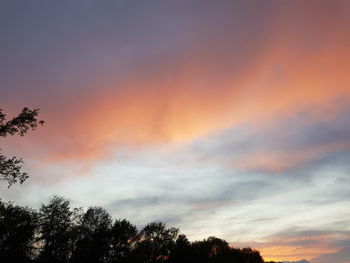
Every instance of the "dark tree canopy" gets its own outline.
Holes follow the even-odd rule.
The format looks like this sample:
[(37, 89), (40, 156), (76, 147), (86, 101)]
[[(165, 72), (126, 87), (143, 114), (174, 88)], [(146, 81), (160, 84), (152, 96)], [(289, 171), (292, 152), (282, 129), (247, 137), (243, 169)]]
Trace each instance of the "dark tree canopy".
[(70, 207), (70, 202), (62, 197), (53, 196), (47, 205), (42, 205), (38, 214), (39, 218), (38, 222), (39, 227), (38, 244), (40, 244), (41, 250), (39, 261), (46, 262), (66, 262), (69, 256), (71, 249), (71, 241), (72, 237), (71, 232), (72, 220), (73, 212)]
[(33, 257), (35, 253), (34, 247), (35, 237), (35, 233), (38, 226), (37, 223), (37, 213), (32, 209), (25, 207), (14, 206), (12, 203), (5, 203), (0, 201), (0, 254), (1, 262), (29, 262), (29, 259)]
[(136, 248), (139, 252), (136, 254), (142, 255), (144, 262), (166, 262), (175, 246), (175, 242), (178, 235), (179, 230), (175, 228), (167, 228), (165, 224), (161, 222), (152, 222), (145, 226), (140, 232), (139, 241)]
[[(6, 114), (4, 114), (2, 109), (0, 109), (0, 137), (5, 137), (8, 135), (12, 136), (18, 134), (19, 136), (23, 136), (30, 130), (35, 130), (39, 125), (43, 125), (44, 121), (36, 119), (40, 110), (37, 109), (31, 110), (25, 107), (17, 116), (9, 120), (6, 119)], [(8, 158), (0, 153), (0, 179), (8, 182), (9, 187), (13, 184), (17, 182), (21, 184), (28, 178), (28, 174), (26, 172), (22, 172), (23, 159), (15, 157)]]
[(125, 219), (121, 220), (116, 220), (113, 225), (111, 229), (110, 243), (111, 245), (111, 252), (110, 256), (111, 262), (115, 263), (119, 262), (124, 263), (128, 262), (131, 257), (138, 240), (138, 231), (136, 227)]
[(77, 229), (78, 231), (77, 240), (74, 253), (73, 251), (72, 261), (77, 262), (94, 263), (105, 262), (105, 260), (108, 256), (110, 247), (110, 243), (112, 222), (111, 216), (103, 208), (99, 207), (90, 207), (82, 216), (80, 222)]
[(72, 209), (68, 200), (61, 197), (53, 196), (47, 204), (42, 205), (38, 212), (27, 207), (22, 207), (0, 201), (0, 263), (116, 263), (265, 263), (259, 252), (250, 248), (233, 248), (224, 240), (216, 237), (212, 237), (199, 241), (190, 242), (184, 234), (180, 234), (177, 228), (167, 227), (163, 222), (152, 222), (139, 230), (132, 224), (126, 220), (113, 220), (107, 211), (100, 207), (90, 207), (85, 211), (81, 208)]

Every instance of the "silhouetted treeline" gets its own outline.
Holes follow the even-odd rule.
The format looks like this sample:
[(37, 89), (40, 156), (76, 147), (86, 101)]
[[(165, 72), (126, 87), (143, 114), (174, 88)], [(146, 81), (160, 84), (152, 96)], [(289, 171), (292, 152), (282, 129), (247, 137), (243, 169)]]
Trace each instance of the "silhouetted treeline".
[(85, 211), (76, 208), (72, 209), (68, 200), (55, 196), (37, 211), (30, 208), (17, 206), (11, 203), (0, 202), (0, 262), (64, 263), (157, 263), (223, 263), (227, 262), (238, 263), (260, 263), (264, 262), (258, 251), (247, 248), (239, 249), (230, 247), (226, 241), (215, 237), (210, 237), (202, 241), (189, 242), (184, 234), (179, 234), (179, 230), (175, 228), (168, 228), (164, 223), (158, 222), (150, 223), (140, 230), (126, 220), (113, 220), (106, 210), (100, 207), (91, 207)]

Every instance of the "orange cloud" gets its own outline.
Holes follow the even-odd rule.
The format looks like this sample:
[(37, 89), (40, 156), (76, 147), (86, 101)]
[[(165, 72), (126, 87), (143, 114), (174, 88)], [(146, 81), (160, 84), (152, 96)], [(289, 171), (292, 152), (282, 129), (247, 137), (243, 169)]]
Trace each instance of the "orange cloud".
[[(304, 259), (309, 260), (319, 257), (323, 255), (334, 253), (338, 252), (342, 247), (338, 245), (338, 246), (333, 245), (334, 240), (347, 240), (349, 236), (345, 233), (334, 233), (332, 234), (324, 234), (307, 236), (295, 237), (285, 237), (277, 239), (272, 239), (264, 241), (265, 242), (254, 243), (254, 247), (258, 249), (261, 253), (263, 257), (266, 261), (274, 261), (278, 262), (283, 261), (296, 261)], [(236, 245), (245, 246), (250, 246), (245, 244), (234, 244)]]
[(284, 151), (282, 148), (280, 151), (272, 150), (265, 152), (251, 152), (245, 156), (239, 157), (237, 161), (230, 165), (242, 170), (262, 170), (270, 172), (281, 172), (297, 167), (315, 159), (330, 152), (350, 149), (350, 142), (337, 142), (320, 145), (316, 145), (292, 151)]
[[(185, 71), (174, 81), (162, 78), (163, 72), (159, 72), (159, 77), (152, 80), (130, 80), (120, 84), (113, 84), (123, 89), (108, 89), (99, 93), (90, 95), (94, 96), (78, 102), (69, 112), (64, 115), (68, 117), (57, 116), (50, 118), (47, 126), (54, 125), (48, 137), (55, 134), (61, 138), (59, 148), (68, 146), (68, 149), (57, 149), (62, 158), (87, 157), (93, 157), (99, 155), (107, 147), (116, 143), (135, 145), (169, 141), (184, 142), (197, 138), (211, 132), (222, 129), (245, 122), (259, 123), (261, 119), (288, 116), (312, 105), (316, 112), (325, 107), (335, 107), (329, 105), (337, 96), (349, 96), (350, 81), (344, 69), (346, 65), (340, 63), (338, 72), (325, 77), (321, 69), (314, 65), (320, 62), (303, 61), (300, 66), (295, 65), (291, 72), (281, 80), (273, 76), (269, 76), (272, 65), (276, 63), (272, 58), (263, 63), (262, 68), (258, 71), (246, 73), (251, 77), (241, 76), (240, 78), (225, 76), (222, 80), (210, 79), (205, 80), (211, 71), (188, 76)], [(208, 87), (201, 88), (204, 82), (211, 83)], [(57, 133), (67, 133), (64, 137)], [(60, 130), (59, 126), (66, 127)], [(283, 61), (288, 58), (279, 59)]]
[[(107, 79), (99, 84), (93, 84), (93, 92), (84, 92), (58, 114), (52, 112), (48, 115), (46, 133), (40, 139), (49, 145), (51, 154), (45, 157), (52, 160), (89, 159), (102, 155), (113, 145), (131, 145), (136, 146), (167, 142), (186, 142), (212, 132), (246, 122), (259, 124), (264, 119), (287, 117), (301, 110), (311, 108), (316, 118), (318, 114), (329, 117), (333, 114), (326, 114), (330, 109), (333, 113), (339, 106), (334, 104), (335, 98), (350, 96), (350, 66), (349, 37), (344, 32), (343, 17), (328, 20), (328, 12), (322, 9), (317, 12), (310, 5), (305, 14), (311, 14), (314, 19), (309, 21), (304, 27), (293, 27), (292, 19), (276, 16), (270, 20), (271, 27), (261, 39), (247, 33), (234, 37), (229, 35), (219, 39), (204, 35), (198, 37), (198, 42), (165, 57), (157, 58), (132, 70), (122, 80)], [(260, 45), (245, 45), (255, 41), (262, 41)], [(239, 46), (236, 42), (239, 37), (243, 38)], [(313, 32), (321, 27), (323, 31)], [(308, 46), (308, 40), (314, 44)]]
[(325, 247), (312, 247), (280, 246), (270, 246), (260, 248), (260, 251), (263, 257), (267, 261), (274, 261), (278, 262), (283, 261), (295, 261), (303, 259), (310, 260), (321, 255), (325, 254), (334, 253), (340, 249), (329, 248)]

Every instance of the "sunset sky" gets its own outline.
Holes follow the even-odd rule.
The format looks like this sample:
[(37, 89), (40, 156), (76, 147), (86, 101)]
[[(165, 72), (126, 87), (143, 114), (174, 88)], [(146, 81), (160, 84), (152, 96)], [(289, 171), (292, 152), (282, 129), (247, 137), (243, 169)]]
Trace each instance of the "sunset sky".
[(193, 241), (213, 236), (223, 238), (236, 247), (250, 246), (261, 251), (265, 259), (289, 261), (307, 260), (313, 263), (350, 263), (350, 0), (292, 0), (288, 1), (250, 0), (148, 0), (87, 0), (33, 1), (0, 0), (0, 106), (9, 117), (14, 116), (25, 106), (40, 109), (40, 118), (46, 121), (45, 125), (23, 137), (9, 137), (0, 140), (3, 154), (23, 157), (30, 178), (22, 185), (16, 185), (8, 189), (5, 181), (0, 184), (0, 198), (36, 208), (55, 194), (68, 198), (74, 206), (101, 205), (116, 218), (126, 218), (140, 227), (151, 221), (160, 220), (171, 226), (177, 227)]

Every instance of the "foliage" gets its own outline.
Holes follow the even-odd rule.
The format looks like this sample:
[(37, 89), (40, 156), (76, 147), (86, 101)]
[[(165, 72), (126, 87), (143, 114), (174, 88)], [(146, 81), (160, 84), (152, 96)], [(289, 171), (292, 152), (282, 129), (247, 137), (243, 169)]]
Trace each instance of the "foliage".
[[(36, 119), (39, 112), (38, 109), (31, 110), (27, 108), (24, 108), (19, 115), (8, 121), (6, 119), (6, 114), (3, 113), (2, 109), (0, 109), (0, 137), (5, 137), (8, 135), (13, 135), (17, 134), (23, 136), (30, 130), (35, 130), (39, 125), (43, 125), (44, 121)], [(8, 158), (0, 153), (0, 179), (7, 181), (9, 187), (13, 184), (17, 182), (21, 184), (28, 178), (28, 174), (21, 171), (23, 162), (21, 158), (14, 157)]]
[(110, 261), (114, 263), (120, 262), (121, 263), (127, 262), (131, 257), (137, 243), (138, 239), (138, 231), (136, 227), (125, 219), (121, 220), (116, 220), (113, 225), (111, 229), (110, 236), (110, 243), (111, 247), (110, 256)]
[(10, 158), (5, 157), (4, 155), (0, 154), (0, 175), (1, 179), (7, 181), (10, 188), (10, 186), (18, 181), (19, 181), (21, 185), (28, 177), (28, 174), (25, 172), (21, 172), (23, 161), (21, 158), (14, 157)]
[(41, 246), (41, 251), (39, 259), (40, 262), (67, 262), (71, 251), (71, 229), (73, 212), (71, 210), (69, 201), (61, 197), (53, 196), (47, 205), (42, 205), (39, 211), (39, 231), (40, 235), (38, 241)]
[(91, 207), (82, 215), (80, 223), (77, 228), (78, 232), (75, 249), (73, 253), (72, 260), (74, 262), (83, 262), (87, 263), (90, 262), (92, 263), (105, 262), (109, 254), (111, 229), (112, 221), (111, 217), (103, 208), (99, 207)]
[(161, 222), (152, 222), (145, 226), (141, 231), (139, 237), (139, 241), (136, 248), (137, 254), (142, 255), (142, 262), (166, 262), (175, 246), (175, 241), (177, 237), (179, 230), (175, 228), (167, 228), (165, 224)]
[(36, 230), (38, 226), (37, 221), (37, 213), (32, 209), (25, 207), (14, 206), (12, 203), (8, 203), (0, 202), (0, 254), (1, 262), (27, 262), (34, 256), (35, 252), (34, 239)]
[(40, 120), (37, 119), (37, 114), (38, 116), (39, 110), (37, 109), (31, 110), (26, 107), (25, 107), (18, 116), (8, 121), (6, 121), (6, 114), (3, 113), (1, 108), (0, 111), (0, 136), (5, 138), (8, 134), (11, 135), (19, 134), (20, 136), (24, 136), (25, 132), (26, 134), (28, 130), (35, 130), (38, 126), (39, 124), (42, 125), (44, 124), (44, 121)]
[(177, 228), (167, 227), (163, 222), (153, 222), (148, 224), (140, 230), (126, 220), (113, 220), (106, 210), (100, 207), (90, 207), (85, 211), (81, 208), (71, 209), (69, 200), (54, 195), (47, 204), (43, 204), (38, 211), (25, 207), (14, 206), (13, 204), (0, 201), (0, 256), (1, 262), (50, 263), (66, 263), (71, 262), (78, 263), (82, 262), (89, 263), (191, 263), (264, 263), (263, 259), (258, 251), (248, 248), (239, 249), (231, 247), (225, 240), (214, 237), (210, 237), (201, 241), (190, 242), (184, 234), (180, 234)]

